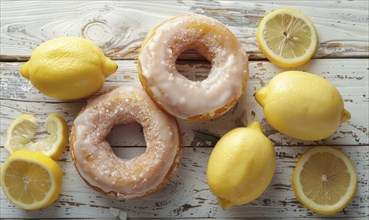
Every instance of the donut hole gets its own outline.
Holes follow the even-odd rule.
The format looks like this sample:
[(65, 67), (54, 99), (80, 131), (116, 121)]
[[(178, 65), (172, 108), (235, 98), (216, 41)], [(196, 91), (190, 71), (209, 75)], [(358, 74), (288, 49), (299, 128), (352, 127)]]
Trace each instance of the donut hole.
[(124, 160), (129, 160), (139, 156), (145, 153), (146, 148), (142, 147), (113, 147), (112, 149), (115, 155), (120, 158)]
[(145, 153), (146, 147), (121, 147), (124, 146), (133, 146), (138, 144), (136, 143), (145, 143), (144, 136), (142, 130), (142, 126), (138, 123), (132, 123), (130, 124), (120, 124), (113, 127), (110, 132), (106, 139), (112, 147), (113, 152), (120, 158), (127, 160), (137, 157)]
[[(179, 73), (188, 79), (192, 81), (201, 81), (205, 80), (208, 76), (211, 68), (211, 64), (202, 54), (197, 51), (193, 49), (189, 49), (181, 53), (181, 54), (176, 61), (176, 68)], [(201, 60), (196, 61), (188, 60), (188, 56)], [(186, 55), (187, 60), (186, 60), (182, 58)]]

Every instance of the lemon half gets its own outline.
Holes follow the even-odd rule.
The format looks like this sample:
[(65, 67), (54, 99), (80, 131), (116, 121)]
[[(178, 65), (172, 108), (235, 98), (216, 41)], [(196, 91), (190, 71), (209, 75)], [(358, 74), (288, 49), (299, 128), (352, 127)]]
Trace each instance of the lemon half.
[(59, 159), (61, 156), (64, 150), (68, 140), (68, 127), (64, 119), (59, 115), (55, 113), (52, 113), (48, 115), (44, 126), (48, 134), (48, 136), (35, 142), (33, 141), (34, 137), (38, 124), (35, 116), (30, 114), (24, 114), (17, 117), (10, 125), (7, 131), (6, 140), (4, 147), (11, 153), (23, 149), (36, 152), (41, 152), (50, 157), (54, 159)]
[(333, 214), (345, 208), (355, 195), (357, 188), (357, 175), (350, 159), (345, 154), (334, 148), (330, 147), (314, 147), (305, 153), (298, 161), (293, 173), (292, 180), (292, 184), (293, 190), (297, 198), (303, 205), (317, 213), (327, 215)]
[(19, 150), (8, 157), (3, 165), (2, 164), (1, 171), (0, 182), (3, 191), (8, 200), (18, 207), (28, 210), (34, 210), (43, 208), (53, 203), (57, 199), (62, 186), (62, 178), (63, 174), (59, 165), (53, 160), (42, 153), (38, 152), (32, 152), (25, 150)]
[(317, 47), (318, 39), (315, 27), (309, 18), (304, 14), (295, 10), (285, 8), (272, 11), (264, 17), (258, 27), (256, 34), (258, 44), (262, 52), (268, 60), (277, 65), (283, 67), (297, 67), (309, 61), (315, 52)]

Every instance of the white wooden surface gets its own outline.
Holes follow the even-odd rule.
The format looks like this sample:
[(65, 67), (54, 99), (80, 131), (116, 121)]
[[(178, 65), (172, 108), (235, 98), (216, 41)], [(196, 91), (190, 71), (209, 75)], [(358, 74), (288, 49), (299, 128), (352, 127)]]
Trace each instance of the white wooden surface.
[[(64, 170), (63, 188), (59, 199), (51, 206), (43, 210), (30, 212), (16, 208), (8, 202), (2, 192), (0, 198), (0, 218), (114, 218), (117, 212), (126, 213), (129, 218), (206, 218), (210, 217), (231, 218), (277, 218), (322, 217), (303, 207), (294, 197), (291, 187), (291, 174), (298, 157), (312, 146), (321, 145), (337, 146), (352, 159), (358, 174), (358, 190), (355, 197), (345, 210), (332, 216), (342, 218), (369, 218), (369, 93), (368, 89), (369, 73), (368, 1), (251, 1), (152, 1), (147, 3), (130, 1), (2, 1), (0, 9), (1, 22), (0, 63), (0, 155), (2, 163), (9, 154), (3, 147), (7, 126), (18, 114), (29, 113), (37, 115), (42, 123), (48, 113), (55, 112), (61, 113), (70, 125), (86, 100), (62, 101), (45, 97), (31, 86), (29, 82), (19, 76), (19, 68), (23, 60), (27, 60), (34, 48), (45, 40), (60, 36), (83, 36), (97, 42), (109, 56), (117, 60), (119, 71), (107, 80), (104, 90), (112, 86), (139, 85), (136, 67), (137, 52), (141, 42), (147, 32), (156, 24), (172, 16), (190, 11), (211, 16), (225, 23), (238, 37), (250, 55), (250, 79), (246, 93), (236, 107), (220, 118), (205, 122), (190, 122), (179, 120), (185, 148), (179, 171), (167, 187), (155, 194), (146, 198), (122, 201), (109, 199), (90, 189), (79, 177), (70, 160), (70, 155), (68, 149), (58, 162)], [(320, 75), (332, 82), (342, 94), (346, 108), (352, 113), (352, 119), (338, 128), (335, 134), (324, 140), (313, 142), (305, 142), (289, 138), (276, 132), (265, 120), (262, 110), (252, 96), (255, 91), (268, 83), (275, 74), (284, 70), (263, 59), (255, 41), (255, 29), (265, 13), (280, 7), (290, 7), (308, 14), (316, 26), (320, 44), (314, 59), (299, 69)], [(208, 157), (215, 143), (221, 135), (233, 128), (246, 125), (253, 120), (261, 121), (264, 131), (276, 146), (277, 165), (275, 175), (269, 188), (260, 198), (249, 204), (225, 211), (220, 208), (207, 186), (205, 175)], [(108, 138), (116, 154), (124, 158), (129, 158), (142, 153), (146, 148), (139, 124), (134, 124), (115, 127)], [(190, 79), (205, 78), (209, 65), (193, 52), (187, 52), (182, 56), (177, 66), (180, 71)]]
[(179, 1), (51, 1), (22, 1), (2, 0), (1, 6), (1, 53), (3, 60), (26, 59), (37, 46), (48, 39), (60, 36), (83, 36), (97, 42), (105, 51), (109, 55), (116, 59), (127, 58), (135, 58), (141, 43), (147, 32), (157, 24), (162, 21), (176, 15), (188, 12), (194, 12), (214, 17), (227, 25), (243, 44), (245, 48), (252, 58), (259, 58), (263, 57), (256, 43), (255, 34), (257, 26), (264, 15), (274, 9), (284, 7), (294, 8), (308, 14), (316, 26), (320, 44), (315, 57), (368, 57), (368, 0), (356, 1), (260, 1), (256, 0), (250, 1), (197, 1), (193, 0)]

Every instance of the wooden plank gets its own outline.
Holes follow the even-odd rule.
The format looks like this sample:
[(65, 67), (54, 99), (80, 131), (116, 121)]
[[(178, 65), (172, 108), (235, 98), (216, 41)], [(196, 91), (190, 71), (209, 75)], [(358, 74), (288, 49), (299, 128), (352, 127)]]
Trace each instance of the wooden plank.
[[(168, 186), (161, 191), (145, 198), (121, 201), (110, 199), (94, 191), (86, 185), (78, 175), (72, 164), (69, 152), (65, 152), (63, 158), (58, 162), (62, 168), (64, 173), (63, 188), (57, 201), (49, 207), (39, 211), (26, 211), (16, 208), (9, 202), (1, 192), (1, 218), (113, 218), (110, 208), (116, 209), (126, 212), (129, 218), (199, 218), (218, 217), (225, 218), (229, 217), (238, 218), (267, 218), (322, 217), (304, 208), (296, 199), (291, 189), (291, 174), (298, 157), (310, 147), (275, 147), (277, 159), (275, 175), (269, 187), (261, 197), (247, 205), (234, 208), (228, 211), (224, 211), (219, 207), (215, 197), (208, 188), (205, 175), (208, 157), (212, 148), (195, 147), (185, 149), (179, 170)], [(358, 190), (353, 200), (344, 210), (330, 217), (335, 218), (363, 218), (369, 216), (369, 194), (368, 183), (369, 161), (369, 146), (343, 146), (338, 148), (346, 153), (352, 160), (358, 175)], [(127, 158), (142, 153), (144, 148), (129, 148), (117, 147), (113, 150), (118, 156)], [(9, 154), (2, 148), (0, 152), (2, 163)]]
[[(313, 59), (306, 64), (294, 69), (309, 72), (320, 75), (334, 84), (337, 88), (367, 87), (369, 78), (368, 74), (369, 64), (366, 59)], [(79, 102), (84, 100), (64, 101), (46, 97), (35, 89), (30, 82), (21, 76), (19, 70), (24, 62), (0, 62), (0, 69), (1, 73), (0, 84), (0, 99), (5, 99), (17, 101), (26, 101), (45, 102), (49, 103), (54, 102)], [(138, 77), (137, 65), (137, 61), (133, 60), (114, 60), (118, 65), (118, 69), (116, 73), (107, 78), (105, 86), (102, 92), (111, 87), (132, 85), (139, 86), (140, 84)], [(249, 61), (249, 73), (250, 79), (248, 83), (248, 87), (256, 87), (253, 89), (258, 89), (268, 83), (272, 77), (281, 72), (289, 70), (288, 68), (281, 68), (266, 61)], [(177, 68), (181, 74), (185, 75), (189, 79), (198, 81), (206, 78), (210, 68), (209, 63), (201, 61), (181, 61), (177, 63)], [(246, 91), (247, 94), (252, 91)], [(351, 102), (354, 100), (345, 100)]]
[[(319, 47), (315, 57), (369, 57), (368, 32), (368, 6), (367, 1), (270, 1), (205, 1), (158, 1), (142, 2), (130, 1), (18, 1), (4, 0), (1, 4), (1, 51), (0, 60), (26, 60), (34, 49), (43, 42), (49, 39), (62, 36), (81, 36), (97, 42), (109, 56), (115, 59), (127, 59), (136, 58), (142, 41), (148, 31), (160, 22), (176, 15), (191, 12), (202, 14), (215, 18), (226, 24), (242, 43), (252, 59), (264, 58), (257, 45), (255, 37), (256, 28), (265, 14), (275, 9), (287, 7), (297, 9), (308, 15), (316, 26), (319, 38)], [(190, 59), (200, 57), (193, 53), (186, 53), (182, 58)]]
[[(369, 78), (368, 71), (369, 65), (366, 59), (346, 59), (343, 63), (342, 59), (323, 59), (321, 60), (313, 60), (299, 69), (318, 74), (332, 82), (341, 93), (345, 102), (345, 107), (352, 113), (352, 119), (338, 128), (337, 132), (326, 140), (311, 142), (304, 142), (287, 137), (274, 130), (266, 121), (261, 107), (257, 104), (253, 96), (256, 90), (267, 84), (272, 77), (283, 70), (268, 62), (260, 61), (250, 62), (250, 78), (247, 89), (237, 106), (221, 117), (212, 121), (200, 122), (191, 122), (179, 120), (185, 146), (213, 146), (220, 136), (233, 128), (246, 125), (255, 119), (261, 121), (265, 134), (277, 145), (369, 145), (368, 115), (369, 109), (368, 103), (369, 99), (368, 84)], [(1, 138), (0, 145), (3, 146), (5, 139), (5, 134), (8, 126), (14, 118), (23, 113), (29, 113), (37, 115), (42, 123), (48, 113), (55, 112), (62, 114), (70, 126), (81, 108), (85, 104), (85, 100), (79, 100), (67, 102), (46, 97), (33, 88), (29, 82), (19, 76), (19, 68), (22, 63), (0, 63), (1, 70), (0, 89), (1, 112), (0, 131)], [(120, 126), (113, 130), (108, 139), (113, 146), (146, 146), (139, 125), (130, 125), (128, 126)], [(136, 61), (128, 60), (124, 61), (118, 61), (119, 69), (117, 73), (108, 78), (104, 90), (114, 86), (140, 85), (137, 75)], [(209, 65), (201, 62), (185, 62), (178, 65), (178, 69), (185, 75), (192, 79), (204, 78), (209, 70)], [(125, 134), (123, 139), (121, 134)]]

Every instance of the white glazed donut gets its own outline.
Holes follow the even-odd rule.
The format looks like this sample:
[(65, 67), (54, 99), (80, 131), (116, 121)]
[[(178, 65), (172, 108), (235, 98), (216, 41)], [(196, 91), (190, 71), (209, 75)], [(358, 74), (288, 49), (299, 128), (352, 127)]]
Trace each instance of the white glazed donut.
[[(150, 98), (143, 89), (139, 89), (134, 87), (120, 87), (90, 100), (75, 120), (70, 139), (70, 150), (74, 164), (80, 175), (89, 186), (96, 190), (113, 198), (122, 199), (136, 198), (148, 195), (162, 188), (170, 179), (178, 167), (182, 151), (182, 146), (180, 132), (175, 118), (160, 109)], [(128, 124), (136, 121), (142, 125), (145, 139), (147, 146), (145, 153), (129, 160), (122, 159), (116, 156), (105, 138), (113, 127), (118, 124)]]
[[(245, 89), (248, 78), (248, 57), (240, 44), (234, 35), (220, 22), (211, 18), (201, 15), (191, 13), (172, 18), (160, 24), (151, 31), (146, 37), (142, 45), (138, 61), (138, 67), (140, 80), (143, 86), (150, 96), (163, 108), (171, 114), (179, 118), (191, 120), (205, 120), (217, 117), (229, 110), (239, 99)], [(212, 67), (209, 73), (208, 78), (200, 82), (192, 81), (183, 76), (177, 71), (175, 62), (179, 55), (189, 49), (195, 49), (211, 62)]]

